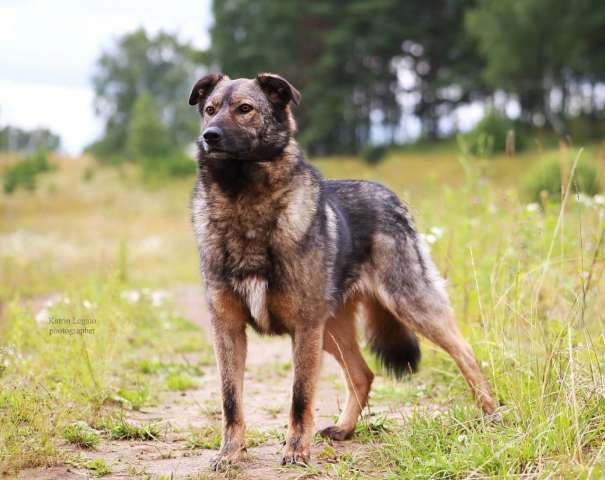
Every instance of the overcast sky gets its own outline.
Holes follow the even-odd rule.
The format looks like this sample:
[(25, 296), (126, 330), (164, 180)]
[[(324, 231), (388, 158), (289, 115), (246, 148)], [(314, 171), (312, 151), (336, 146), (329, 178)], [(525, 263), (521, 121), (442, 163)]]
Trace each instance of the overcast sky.
[(152, 33), (162, 30), (178, 34), (181, 40), (188, 41), (198, 48), (208, 47), (208, 28), (211, 22), (210, 0), (13, 0), (0, 0), (0, 127), (9, 124), (27, 128), (46, 127), (61, 134), (64, 149), (71, 153), (77, 153), (100, 134), (102, 125), (94, 116), (91, 80), (95, 62), (103, 51), (112, 47), (118, 37), (142, 26)]

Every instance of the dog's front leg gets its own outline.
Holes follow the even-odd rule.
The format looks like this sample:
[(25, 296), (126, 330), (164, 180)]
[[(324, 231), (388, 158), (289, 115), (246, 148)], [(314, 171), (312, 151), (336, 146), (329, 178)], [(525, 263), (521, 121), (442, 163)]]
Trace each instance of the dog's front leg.
[(220, 296), (213, 301), (212, 308), (212, 324), (214, 332), (214, 346), (221, 384), (223, 423), (221, 450), (212, 463), (213, 470), (219, 470), (228, 464), (238, 461), (245, 451), (245, 428), (242, 403), (243, 383), (247, 344), (245, 329), (245, 315), (237, 301), (227, 296)]
[(310, 458), (310, 447), (313, 435), (313, 403), (316, 386), (321, 364), (323, 345), (323, 325), (319, 326), (303, 326), (296, 328), (293, 337), (293, 352), (294, 374), (292, 401), (286, 444), (281, 464), (293, 464), (308, 463)]

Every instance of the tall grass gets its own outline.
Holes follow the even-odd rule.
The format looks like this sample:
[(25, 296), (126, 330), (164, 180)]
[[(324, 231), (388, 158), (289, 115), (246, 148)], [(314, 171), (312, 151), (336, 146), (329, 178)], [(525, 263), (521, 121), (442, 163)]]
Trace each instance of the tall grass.
[(422, 228), (426, 231), (437, 225), (444, 235), (433, 242), (433, 254), (447, 276), (456, 311), (466, 336), (470, 339), (502, 405), (503, 421), (494, 423), (479, 417), (452, 362), (441, 353), (432, 352), (426, 358), (424, 368), (430, 377), (438, 373), (451, 383), (439, 396), (447, 396), (452, 407), (447, 414), (429, 415), (420, 409), (399, 427), (376, 442), (370, 456), (374, 467), (393, 472), (388, 478), (445, 478), (531, 476), (572, 476), (599, 478), (605, 473), (605, 378), (602, 367), (605, 356), (604, 316), (605, 298), (603, 235), (605, 227), (605, 209), (597, 203), (577, 202), (571, 196), (567, 210), (560, 202), (546, 203), (544, 210), (523, 204), (515, 190), (499, 192), (481, 178), (473, 164), (463, 159), (467, 179), (464, 187), (457, 191), (445, 189), (445, 203), (438, 208), (433, 205), (422, 205)]

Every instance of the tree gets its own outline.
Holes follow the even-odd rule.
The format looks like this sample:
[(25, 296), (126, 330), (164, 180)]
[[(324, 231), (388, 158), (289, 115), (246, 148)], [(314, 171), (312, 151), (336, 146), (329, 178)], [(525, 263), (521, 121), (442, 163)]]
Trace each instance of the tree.
[(397, 125), (399, 121), (399, 106), (395, 100), (396, 72), (391, 68), (392, 49), (398, 50), (398, 43), (386, 35), (381, 21), (396, 2), (392, 0), (376, 0), (369, 5), (363, 0), (312, 2), (297, 0), (283, 2), (272, 0), (218, 0), (213, 3), (214, 25), (211, 31), (212, 45), (210, 55), (215, 64), (231, 76), (253, 77), (259, 70), (279, 72), (303, 91), (303, 101), (297, 115), (301, 132), (300, 141), (314, 153), (323, 153), (355, 151), (369, 139), (371, 113), (375, 110), (385, 111), (384, 122)]
[(494, 87), (517, 95), (522, 111), (522, 119), (531, 123), (539, 113), (552, 123), (557, 123), (552, 114), (549, 96), (553, 88), (558, 88), (563, 94), (559, 113), (564, 116), (569, 85), (578, 71), (578, 63), (585, 50), (583, 34), (585, 22), (590, 22), (593, 8), (599, 9), (592, 0), (580, 0), (572, 2), (565, 0), (485, 0), (467, 14), (467, 26), (470, 33), (479, 43), (480, 50), (486, 61), (485, 79)]
[(128, 125), (127, 136), (126, 151), (129, 157), (137, 161), (141, 161), (145, 159), (153, 160), (161, 158), (169, 155), (173, 147), (170, 137), (170, 133), (167, 127), (163, 123), (155, 106), (154, 100), (148, 93), (144, 93), (138, 96), (134, 104), (132, 114)]
[(433, 139), (439, 136), (439, 119), (449, 113), (458, 106), (477, 98), (483, 98), (491, 91), (481, 77), (484, 64), (477, 49), (476, 42), (472, 41), (466, 33), (464, 21), (465, 13), (476, 4), (475, 0), (421, 0), (418, 1), (397, 2), (397, 13), (391, 18), (404, 19), (400, 34), (402, 43), (401, 50), (398, 56), (413, 74), (414, 78), (413, 86), (404, 91), (417, 95), (418, 100), (413, 111), (421, 121), (423, 135)]
[(60, 136), (47, 129), (43, 128), (28, 130), (17, 127), (10, 126), (6, 126), (0, 129), (0, 151), (11, 151), (32, 153), (40, 149), (48, 151), (55, 151), (59, 149), (61, 144), (61, 140)]
[(144, 95), (147, 101), (151, 101), (150, 107), (167, 126), (169, 139), (176, 146), (182, 146), (190, 142), (195, 137), (198, 127), (197, 120), (183, 100), (195, 80), (196, 62), (200, 60), (199, 53), (189, 46), (179, 42), (175, 36), (162, 32), (153, 37), (148, 36), (144, 30), (140, 29), (121, 38), (115, 49), (105, 52), (97, 62), (97, 70), (93, 78), (96, 112), (105, 119), (105, 130), (103, 138), (91, 146), (92, 150), (102, 158), (123, 154), (126, 148), (127, 138), (127, 127), (130, 123), (136, 100)]
[(398, 81), (398, 70), (404, 64), (410, 66), (416, 80), (407, 92), (418, 97), (414, 112), (420, 117), (427, 135), (434, 137), (438, 134), (438, 118), (460, 104), (471, 100), (473, 90), (480, 96), (487, 88), (480, 75), (482, 63), (474, 43), (469, 41), (464, 28), (464, 14), (475, 0), (370, 0), (328, 0), (320, 2), (261, 0), (216, 0), (213, 5), (215, 23), (211, 31), (212, 45), (210, 55), (216, 66), (232, 76), (253, 76), (260, 70), (274, 70), (290, 79), (304, 94), (297, 116), (301, 132), (299, 138), (312, 153), (355, 152), (370, 141), (371, 127), (379, 121), (386, 138), (393, 141), (402, 113), (397, 96), (402, 90)]

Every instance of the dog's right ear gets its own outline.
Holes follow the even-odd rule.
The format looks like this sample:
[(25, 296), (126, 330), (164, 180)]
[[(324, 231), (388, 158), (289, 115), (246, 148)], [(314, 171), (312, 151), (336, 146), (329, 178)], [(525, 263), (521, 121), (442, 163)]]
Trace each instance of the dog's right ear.
[(189, 99), (189, 105), (196, 105), (200, 103), (203, 103), (208, 96), (212, 91), (218, 82), (219, 82), (223, 79), (229, 78), (223, 74), (219, 73), (220, 74), (209, 74), (203, 77), (196, 82), (192, 89)]

